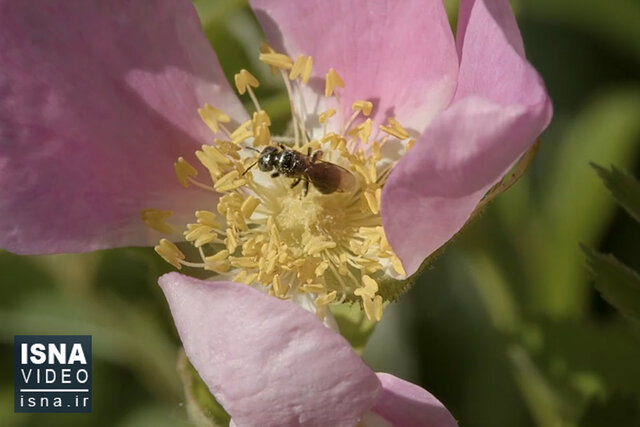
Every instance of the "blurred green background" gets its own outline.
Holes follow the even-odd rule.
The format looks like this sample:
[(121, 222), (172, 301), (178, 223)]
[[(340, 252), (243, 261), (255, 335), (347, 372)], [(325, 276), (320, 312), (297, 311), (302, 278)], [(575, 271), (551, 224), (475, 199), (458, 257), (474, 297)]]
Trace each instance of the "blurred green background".
[[(531, 170), (508, 192), (500, 196), (444, 253), (400, 302), (389, 307), (363, 355), (374, 370), (391, 372), (431, 390), (451, 411), (463, 426), (640, 426), (640, 336), (638, 324), (624, 318), (608, 305), (592, 287), (580, 243), (610, 254), (640, 271), (640, 225), (615, 204), (589, 162), (609, 167), (612, 163), (640, 177), (640, 2), (636, 0), (520, 0), (512, 3), (524, 38), (528, 57), (544, 78), (554, 103), (555, 115)], [(157, 277), (170, 269), (151, 249), (128, 248), (88, 254), (22, 257), (0, 251), (0, 426), (161, 426), (188, 425), (182, 388), (175, 366), (179, 344), (164, 298), (156, 284)], [(13, 414), (13, 336), (17, 334), (93, 334), (93, 412), (89, 414)], [(288, 106), (279, 82), (256, 59), (262, 34), (244, 0), (200, 0), (195, 2), (204, 27), (229, 78), (242, 67), (253, 71), (263, 83), (258, 92), (264, 107), (284, 126)], [(456, 2), (446, 1), (454, 23)]]

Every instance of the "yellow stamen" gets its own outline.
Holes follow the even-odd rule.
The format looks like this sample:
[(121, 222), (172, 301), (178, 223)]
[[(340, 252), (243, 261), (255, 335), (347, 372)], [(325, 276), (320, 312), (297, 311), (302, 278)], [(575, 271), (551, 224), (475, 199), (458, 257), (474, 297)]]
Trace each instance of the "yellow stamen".
[(140, 212), (141, 218), (143, 222), (153, 229), (166, 234), (170, 234), (174, 232), (173, 228), (164, 221), (169, 218), (173, 215), (173, 211), (163, 210), (149, 209), (145, 209)]
[[(234, 128), (223, 126), (231, 120), (229, 116), (207, 104), (198, 112), (212, 131), (225, 133), (224, 139), (215, 138), (212, 145), (203, 145), (196, 153), (197, 160), (208, 170), (211, 180), (208, 184), (194, 180), (198, 170), (180, 157), (174, 166), (177, 178), (184, 187), (190, 184), (218, 193), (203, 210), (196, 211), (194, 223), (187, 224), (183, 233), (186, 240), (198, 250), (199, 262), (188, 262), (173, 243), (162, 240), (156, 249), (171, 265), (198, 267), (255, 287), (262, 286), (264, 291), (279, 298), (289, 299), (306, 292), (316, 305), (316, 315), (322, 318), (328, 313), (328, 306), (346, 301), (360, 301), (368, 318), (376, 320), (382, 316), (382, 298), (378, 293), (380, 284), (373, 279), (388, 274), (405, 275), (402, 264), (387, 242), (379, 215), (381, 192), (390, 170), (389, 162), (381, 163), (381, 147), (391, 136), (405, 141), (408, 148), (414, 143), (407, 132), (393, 117), (381, 128), (380, 139), (372, 134), (373, 102), (358, 99), (352, 105), (353, 112), (346, 122), (338, 88), (346, 86), (333, 68), (326, 75), (325, 94), (338, 106), (315, 115), (318, 104), (306, 105), (300, 87), (307, 83), (312, 73), (313, 59), (302, 54), (294, 61), (264, 44), (261, 48), (261, 60), (281, 74), (290, 99), (293, 125), (287, 135), (272, 135), (270, 117), (260, 107), (252, 89), (260, 84), (247, 70), (241, 70), (234, 78), (239, 94), (250, 94), (256, 108), (252, 118)], [(302, 185), (292, 188), (293, 178), (285, 175), (273, 179), (254, 166), (260, 154), (250, 154), (247, 148), (270, 146), (282, 143), (304, 155), (322, 151), (315, 161), (331, 165), (353, 183), (322, 195), (322, 175), (313, 178), (309, 183), (309, 193), (303, 197)], [(148, 210), (142, 217), (152, 227), (167, 232), (172, 229), (165, 221), (170, 215), (169, 211)], [(337, 115), (334, 132), (328, 132), (330, 119)]]
[(178, 269), (181, 269), (180, 261), (185, 259), (185, 255), (176, 247), (176, 245), (166, 239), (161, 239), (158, 245), (155, 246), (154, 249), (164, 260)]
[(312, 70), (313, 62), (312, 57), (307, 57), (304, 55), (299, 55), (292, 67), (289, 76), (289, 80), (295, 80), (298, 76), (302, 76), (301, 79), (304, 84), (307, 84), (311, 74)]
[(235, 84), (239, 94), (242, 95), (246, 92), (248, 88), (252, 87), (255, 88), (259, 87), (259, 82), (251, 73), (244, 69), (242, 69), (239, 73), (235, 74), (234, 78)]
[(372, 320), (377, 322), (381, 320), (383, 312), (382, 301), (381, 296), (377, 295), (373, 298), (369, 298), (365, 297), (363, 299), (363, 306), (366, 315), (369, 320)]
[(186, 188), (189, 184), (188, 178), (197, 176), (198, 173), (197, 170), (182, 157), (179, 157), (177, 161), (174, 164), (174, 170), (177, 177), (181, 185)]
[(358, 111), (362, 112), (363, 115), (368, 117), (371, 113), (373, 106), (372, 102), (360, 100), (359, 101), (355, 101), (352, 106), (353, 111)]
[(293, 60), (284, 54), (278, 53), (261, 53), (259, 56), (260, 61), (266, 64), (280, 69), (287, 70), (291, 69), (293, 65)]
[(380, 125), (379, 127), (382, 131), (399, 139), (402, 140), (409, 138), (410, 136), (406, 130), (402, 127), (398, 121), (392, 118), (388, 118), (388, 122), (390, 126), (386, 126)]
[(204, 108), (199, 108), (198, 112), (201, 118), (214, 133), (218, 133), (220, 129), (219, 123), (228, 123), (232, 120), (229, 116), (220, 110), (217, 109), (208, 104), (205, 104)]
[(322, 125), (323, 124), (327, 121), (328, 118), (333, 117), (336, 113), (335, 109), (328, 109), (319, 115), (319, 121)]
[(332, 96), (336, 87), (344, 88), (345, 84), (341, 78), (333, 68), (330, 69), (326, 76), (325, 97), (329, 97)]

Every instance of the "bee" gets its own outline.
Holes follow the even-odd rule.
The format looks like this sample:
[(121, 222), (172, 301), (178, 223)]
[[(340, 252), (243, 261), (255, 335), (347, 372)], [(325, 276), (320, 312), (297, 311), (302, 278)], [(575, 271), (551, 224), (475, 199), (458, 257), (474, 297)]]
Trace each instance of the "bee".
[(270, 172), (276, 169), (271, 175), (272, 179), (283, 175), (294, 180), (290, 188), (294, 188), (303, 180), (303, 196), (307, 195), (310, 182), (321, 194), (330, 194), (334, 192), (348, 192), (354, 190), (356, 185), (356, 180), (353, 174), (346, 169), (335, 164), (320, 160), (324, 152), (318, 150), (312, 153), (310, 147), (306, 155), (297, 151), (281, 146), (267, 146), (261, 151), (257, 161), (246, 169), (243, 175), (257, 164), (259, 169), (264, 172)]

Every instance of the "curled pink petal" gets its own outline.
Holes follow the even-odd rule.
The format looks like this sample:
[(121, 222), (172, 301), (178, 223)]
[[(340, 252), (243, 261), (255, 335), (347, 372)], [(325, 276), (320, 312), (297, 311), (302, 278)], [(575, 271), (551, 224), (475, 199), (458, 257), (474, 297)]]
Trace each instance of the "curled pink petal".
[(478, 0), (473, 2), (464, 2), (461, 6), (461, 15), (473, 3), (469, 16), (462, 44), (462, 53), (455, 99), (458, 100), (468, 96), (481, 96), (501, 104), (535, 105), (549, 100), (542, 80), (534, 68), (525, 60), (523, 43), (514, 17), (507, 0)]
[(546, 115), (550, 105), (545, 103), (530, 109), (520, 106), (503, 107), (481, 98), (468, 98), (456, 104), (440, 116), (396, 167), (385, 185), (382, 196), (382, 218), (387, 238), (404, 265), (407, 274), (411, 275), (418, 269), (423, 260), (451, 238), (464, 225), (478, 203), (495, 182), (505, 174), (513, 162), (525, 151), (547, 123)]
[(349, 1), (333, 0), (318, 2), (308, 1), (250, 0), (251, 4), (269, 40), (275, 49), (286, 52), (295, 59), (300, 54), (313, 55), (315, 81), (311, 81), (318, 91), (324, 91), (324, 79), (329, 68), (334, 68), (343, 79), (347, 87), (342, 92), (342, 101), (346, 114), (350, 115), (353, 101), (362, 99), (374, 102), (373, 120), (383, 123), (389, 115), (397, 118), (405, 126), (419, 132), (425, 129), (431, 119), (448, 105), (455, 89), (458, 60), (450, 26), (441, 0), (371, 1), (363, 0)]
[(227, 111), (235, 120), (243, 120), (246, 114), (228, 85), (208, 42), (203, 35), (197, 15), (189, 1), (111, 2), (84, 0), (22, 2), (2, 0), (0, 4), (0, 190), (0, 247), (19, 253), (48, 253), (93, 250), (112, 246), (147, 245), (157, 240), (159, 234), (148, 229), (139, 218), (141, 209), (173, 209), (181, 213), (194, 211), (194, 191), (182, 189), (173, 172), (173, 162), (181, 155), (193, 161), (192, 154), (199, 145), (211, 140), (212, 135), (198, 117), (197, 108), (207, 102)]
[(541, 78), (522, 55), (519, 33), (506, 0), (478, 0), (471, 11), (464, 36), (458, 86), (453, 104), (439, 116), (419, 139), (409, 154), (403, 157), (393, 170), (383, 190), (381, 211), (383, 223), (389, 241), (403, 263), (408, 275), (413, 274), (425, 258), (453, 237), (469, 218), (476, 205), (491, 187), (500, 180), (512, 165), (532, 144), (549, 123), (552, 113), (551, 104)]
[(457, 422), (443, 404), (427, 391), (414, 384), (385, 373), (376, 373), (382, 385), (382, 392), (372, 411), (392, 423), (396, 427), (457, 427)]
[(286, 426), (305, 425), (328, 426), (353, 426), (377, 399), (380, 384), (376, 376), (355, 353), (344, 338), (323, 326), (315, 316), (292, 303), (271, 297), (245, 285), (228, 282), (210, 282), (187, 277), (176, 273), (170, 273), (161, 277), (159, 282), (169, 303), (174, 320), (188, 357), (212, 392), (232, 417), (235, 423), (242, 426)]

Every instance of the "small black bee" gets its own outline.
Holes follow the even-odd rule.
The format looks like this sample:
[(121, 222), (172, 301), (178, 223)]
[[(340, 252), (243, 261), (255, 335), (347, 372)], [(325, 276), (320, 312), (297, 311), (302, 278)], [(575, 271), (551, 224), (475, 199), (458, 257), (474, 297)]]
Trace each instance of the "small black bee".
[(260, 153), (258, 160), (247, 169), (245, 173), (257, 164), (260, 170), (264, 172), (275, 170), (270, 176), (275, 178), (281, 175), (295, 179), (290, 188), (297, 186), (304, 179), (303, 195), (307, 196), (310, 181), (321, 194), (330, 194), (337, 191), (351, 191), (355, 188), (356, 180), (353, 174), (346, 169), (332, 163), (320, 160), (323, 152), (319, 150), (312, 153), (310, 147), (307, 155), (280, 145), (278, 146), (267, 146)]

